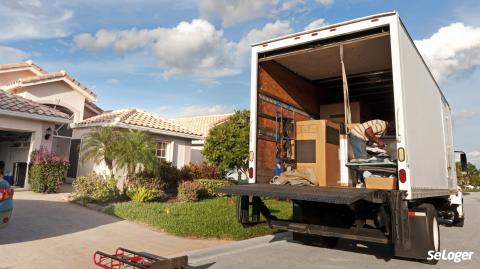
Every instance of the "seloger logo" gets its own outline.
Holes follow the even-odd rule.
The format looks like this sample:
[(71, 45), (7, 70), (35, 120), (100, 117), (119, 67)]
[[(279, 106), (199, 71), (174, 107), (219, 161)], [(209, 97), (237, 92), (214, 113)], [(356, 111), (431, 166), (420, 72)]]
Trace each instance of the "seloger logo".
[(427, 252), (428, 255), (427, 260), (434, 260), (432, 259), (439, 260), (443, 260), (452, 261), (456, 263), (463, 261), (471, 260), (474, 253), (475, 252), (460, 252), (462, 251), (454, 252), (448, 252), (445, 250), (440, 251), (442, 252), (436, 252), (432, 250)]

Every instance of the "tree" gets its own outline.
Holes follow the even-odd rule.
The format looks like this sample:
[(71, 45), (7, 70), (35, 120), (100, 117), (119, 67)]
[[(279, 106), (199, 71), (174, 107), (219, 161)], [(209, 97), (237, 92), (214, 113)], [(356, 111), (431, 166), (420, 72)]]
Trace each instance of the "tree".
[(211, 129), (205, 140), (204, 146), (202, 153), (209, 163), (215, 164), (226, 170), (238, 169), (247, 176), (248, 166), (249, 142), (249, 111), (244, 110), (242, 111), (236, 111), (229, 120)]
[(461, 171), (461, 167), (460, 162), (456, 162), (457, 179), (460, 185), (471, 185), (480, 186), (480, 172), (476, 167), (474, 164), (470, 163), (467, 164), (467, 170), (464, 172)]
[(137, 130), (126, 130), (121, 132), (119, 142), (115, 154), (115, 160), (118, 166), (127, 169), (127, 179), (135, 173), (136, 167), (140, 164), (149, 171), (156, 164), (157, 159), (155, 155), (155, 144), (150, 136), (145, 132)]
[(120, 133), (117, 129), (110, 127), (98, 127), (91, 130), (83, 140), (80, 147), (80, 159), (82, 163), (88, 160), (93, 160), (97, 164), (104, 161), (109, 171), (109, 175), (113, 175), (113, 165), (120, 135)]
[(151, 169), (156, 164), (155, 149), (155, 144), (149, 135), (145, 132), (137, 130), (129, 130), (110, 127), (99, 127), (90, 131), (82, 142), (80, 149), (80, 159), (83, 163), (87, 160), (92, 160), (97, 164), (104, 161), (109, 170), (109, 174), (113, 175), (114, 166), (127, 169), (127, 178), (135, 173), (137, 165), (143, 165), (144, 168)]

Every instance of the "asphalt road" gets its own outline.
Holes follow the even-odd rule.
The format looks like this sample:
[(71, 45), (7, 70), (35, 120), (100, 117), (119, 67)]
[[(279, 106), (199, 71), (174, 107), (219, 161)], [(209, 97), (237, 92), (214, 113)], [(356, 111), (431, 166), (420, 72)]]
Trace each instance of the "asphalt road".
[(331, 249), (303, 245), (291, 242), (291, 233), (286, 233), (249, 240), (209, 249), (189, 253), (191, 268), (206, 268), (210, 269), (227, 268), (249, 268), (273, 268), (277, 269), (306, 268), (400, 268), (404, 269), (421, 268), (480, 268), (480, 193), (469, 193), (465, 198), (466, 221), (464, 228), (452, 227), (441, 227), (441, 250), (452, 251), (473, 251), (472, 260), (455, 263), (451, 261), (439, 261), (436, 266), (424, 264), (417, 261), (395, 258), (390, 248), (383, 245), (368, 244), (347, 240), (340, 240), (336, 247)]

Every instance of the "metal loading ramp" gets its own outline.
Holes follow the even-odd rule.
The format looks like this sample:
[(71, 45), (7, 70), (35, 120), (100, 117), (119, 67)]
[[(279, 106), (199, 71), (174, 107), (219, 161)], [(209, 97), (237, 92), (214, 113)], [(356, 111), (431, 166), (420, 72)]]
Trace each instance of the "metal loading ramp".
[(361, 188), (320, 187), (316, 186), (298, 186), (284, 185), (262, 184), (244, 184), (242, 185), (229, 186), (216, 189), (216, 192), (221, 193), (242, 196), (267, 197), (274, 198), (320, 202), (338, 204), (352, 204), (360, 200), (365, 200), (373, 202), (384, 202), (387, 198), (387, 191)]

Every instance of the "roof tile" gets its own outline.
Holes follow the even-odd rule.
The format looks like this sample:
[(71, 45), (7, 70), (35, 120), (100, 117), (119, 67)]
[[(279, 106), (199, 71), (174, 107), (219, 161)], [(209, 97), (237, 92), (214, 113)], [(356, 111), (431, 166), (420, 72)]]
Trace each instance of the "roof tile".
[(234, 113), (228, 113), (230, 114), (211, 115), (203, 116), (189, 117), (172, 119), (172, 121), (189, 129), (201, 133), (205, 137), (207, 136), (210, 129), (228, 120)]
[(16, 95), (12, 95), (1, 90), (0, 91), (0, 110), (6, 110), (14, 112), (21, 112), (31, 114), (46, 115), (63, 119), (69, 119), (68, 115), (55, 109), (45, 105), (40, 104), (35, 102)]
[(153, 114), (132, 108), (124, 109), (105, 112), (99, 115), (86, 119), (81, 122), (75, 124), (75, 127), (87, 127), (99, 125), (114, 125), (118, 123), (121, 123), (133, 126), (137, 126), (179, 133), (200, 136), (203, 134), (187, 129), (180, 125)]

